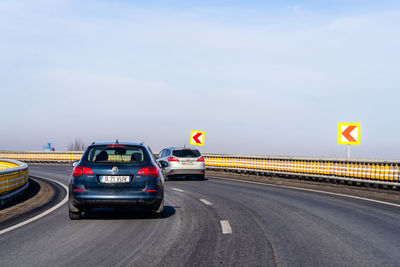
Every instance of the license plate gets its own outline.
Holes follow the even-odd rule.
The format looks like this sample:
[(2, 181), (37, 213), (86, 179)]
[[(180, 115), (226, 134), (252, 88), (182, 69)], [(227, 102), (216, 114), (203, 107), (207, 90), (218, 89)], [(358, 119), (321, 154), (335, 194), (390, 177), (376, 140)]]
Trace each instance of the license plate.
[(192, 161), (181, 161), (181, 164), (184, 165), (194, 165), (194, 162)]
[(130, 176), (100, 176), (100, 183), (129, 183), (130, 181)]

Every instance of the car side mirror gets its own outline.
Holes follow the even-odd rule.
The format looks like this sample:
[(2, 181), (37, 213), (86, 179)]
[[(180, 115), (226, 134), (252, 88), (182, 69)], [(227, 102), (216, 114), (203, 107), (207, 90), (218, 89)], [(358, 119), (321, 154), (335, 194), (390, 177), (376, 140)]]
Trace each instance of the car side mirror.
[(160, 164), (162, 168), (164, 168), (168, 167), (168, 163), (165, 161), (160, 161)]
[(76, 162), (73, 162), (72, 166), (75, 167), (78, 165), (79, 161), (74, 161)]

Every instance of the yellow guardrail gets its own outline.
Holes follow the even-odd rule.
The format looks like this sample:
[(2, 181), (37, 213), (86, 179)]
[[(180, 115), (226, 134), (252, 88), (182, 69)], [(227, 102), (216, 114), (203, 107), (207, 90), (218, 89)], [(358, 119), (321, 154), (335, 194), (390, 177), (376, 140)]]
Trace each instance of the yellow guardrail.
[[(343, 159), (293, 158), (287, 157), (248, 156), (238, 155), (213, 154), (204, 154), (205, 162), (208, 169), (222, 169), (230, 171), (238, 171), (252, 173), (266, 173), (281, 174), (287, 176), (298, 176), (319, 177), (333, 179), (383, 184), (400, 185), (400, 161), (369, 160), (351, 159), (353, 160)], [(70, 163), (81, 159), (83, 152), (30, 152), (0, 151), (0, 158), (6, 158), (20, 160), (27, 162), (38, 163)]]
[(15, 163), (5, 161), (1, 161), (0, 159), (0, 170), (2, 169), (6, 169), (16, 167), (20, 166), (19, 165)]
[(0, 159), (0, 197), (4, 197), (6, 195), (26, 186), (28, 182), (28, 165), (24, 163), (18, 161), (7, 159)]
[(0, 158), (4, 158), (24, 161), (25, 162), (40, 162), (49, 163), (53, 162), (60, 163), (64, 162), (66, 163), (75, 161), (80, 160), (81, 156), (82, 156), (83, 152), (39, 152), (32, 151), (26, 152), (25, 151), (21, 152), (9, 151), (0, 151)]
[(316, 176), (326, 178), (333, 178), (341, 180), (350, 180), (362, 182), (366, 182), (395, 185), (400, 185), (400, 161), (366, 160), (330, 159), (300, 158), (270, 157), (228, 156), (230, 155), (209, 155), (205, 158), (206, 166), (211, 168), (233, 170), (238, 170), (250, 172), (257, 172), (274, 173), (295, 176)]

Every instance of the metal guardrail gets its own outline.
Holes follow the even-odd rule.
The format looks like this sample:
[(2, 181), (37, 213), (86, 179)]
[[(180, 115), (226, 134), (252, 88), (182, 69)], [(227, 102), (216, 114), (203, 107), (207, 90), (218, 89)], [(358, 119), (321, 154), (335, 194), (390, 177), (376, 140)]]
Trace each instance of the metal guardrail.
[(0, 151), (0, 158), (5, 158), (9, 159), (20, 160), (29, 163), (69, 163), (80, 160), (81, 156), (82, 156), (83, 152), (79, 151), (71, 152), (53, 152), (31, 151)]
[(328, 159), (318, 158), (305, 158), (275, 157), (228, 155), (216, 155), (208, 154), (206, 158), (206, 164), (209, 169), (217, 169), (238, 172), (242, 172), (254, 174), (259, 174), (264, 173), (295, 177), (313, 177), (332, 180), (338, 180), (362, 183), (396, 186), (400, 186), (400, 161), (371, 160), (365, 159), (338, 159), (332, 158)]
[[(274, 174), (293, 177), (316, 177), (326, 179), (348, 181), (395, 186), (400, 187), (400, 161), (393, 161), (362, 159), (313, 158), (297, 157), (280, 157), (258, 156), (230, 155), (222, 154), (204, 154), (206, 167), (209, 169), (230, 171), (235, 172), (244, 172), (252, 174)], [(0, 158), (6, 158), (22, 160), (26, 162), (39, 163), (71, 163), (80, 159), (83, 152), (30, 152), (0, 151)]]
[(0, 155), (0, 164), (3, 168), (0, 169), (0, 206), (4, 204), (8, 200), (22, 191), (28, 186), (28, 164), (16, 160), (8, 159), (1, 159), (2, 157)]

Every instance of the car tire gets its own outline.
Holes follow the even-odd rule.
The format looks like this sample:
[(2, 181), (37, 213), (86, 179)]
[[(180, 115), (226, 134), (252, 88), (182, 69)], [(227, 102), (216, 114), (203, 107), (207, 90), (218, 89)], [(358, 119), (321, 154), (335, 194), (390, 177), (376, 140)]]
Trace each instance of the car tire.
[(82, 214), (82, 213), (81, 211), (77, 212), (75, 212), (69, 211), (69, 218), (72, 220), (79, 220), (81, 218)]
[(83, 212), (73, 205), (69, 199), (68, 203), (69, 213), (69, 218), (72, 220), (76, 220), (80, 219), (83, 213)]
[(161, 218), (163, 214), (164, 210), (164, 198), (163, 198), (159, 205), (155, 207), (156, 208), (152, 210), (152, 214), (156, 217)]

